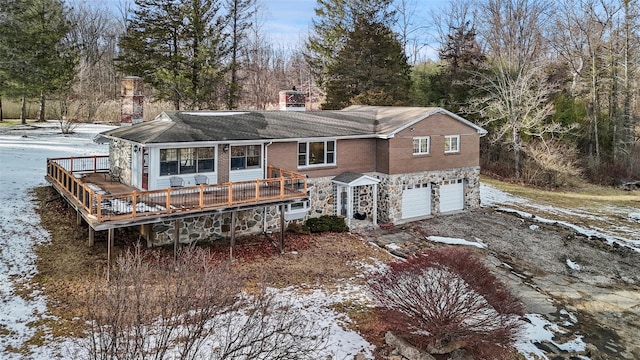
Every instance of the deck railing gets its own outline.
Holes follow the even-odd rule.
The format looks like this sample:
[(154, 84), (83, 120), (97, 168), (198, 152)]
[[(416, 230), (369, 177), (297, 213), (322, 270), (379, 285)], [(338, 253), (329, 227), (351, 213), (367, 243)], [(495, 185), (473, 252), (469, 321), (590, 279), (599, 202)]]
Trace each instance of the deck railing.
[(157, 216), (183, 211), (200, 211), (226, 208), (250, 204), (304, 197), (307, 192), (306, 176), (289, 171), (270, 167), (267, 172), (268, 178), (250, 181), (176, 188), (115, 194), (107, 194), (97, 186), (82, 181), (82, 173), (103, 172), (108, 171), (108, 156), (95, 156), (95, 157), (47, 159), (47, 179), (60, 191), (64, 191), (84, 212), (93, 217), (97, 223), (116, 220), (131, 219), (147, 216)]

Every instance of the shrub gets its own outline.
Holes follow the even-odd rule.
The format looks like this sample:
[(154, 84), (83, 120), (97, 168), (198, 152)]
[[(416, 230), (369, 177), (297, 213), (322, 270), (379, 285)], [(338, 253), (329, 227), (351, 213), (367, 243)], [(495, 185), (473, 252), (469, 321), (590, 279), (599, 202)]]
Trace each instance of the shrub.
[(510, 348), (520, 331), (522, 322), (518, 319), (524, 312), (521, 302), (476, 258), (467, 250), (456, 248), (446, 248), (441, 250), (436, 250), (401, 261), (391, 263), (387, 269), (371, 276), (368, 282), (370, 292), (388, 321), (392, 330), (415, 345), (433, 354), (446, 354), (458, 350), (463, 350), (477, 359), (497, 359), (508, 356)]
[(330, 231), (333, 232), (345, 232), (349, 231), (349, 229), (345, 222), (343, 217), (324, 215), (316, 218), (311, 218), (306, 221), (305, 224), (312, 233), (317, 233)]
[(292, 301), (277, 296), (276, 292), (259, 287), (250, 293), (241, 292), (245, 282), (225, 265), (211, 260), (211, 254), (205, 249), (184, 246), (176, 255), (175, 259), (160, 252), (145, 254), (138, 248), (119, 257), (109, 280), (97, 279), (83, 299), (84, 318), (89, 326), (88, 336), (79, 340), (78, 358), (87, 359), (254, 359), (317, 359), (319, 351), (325, 348), (328, 331), (302, 314)]

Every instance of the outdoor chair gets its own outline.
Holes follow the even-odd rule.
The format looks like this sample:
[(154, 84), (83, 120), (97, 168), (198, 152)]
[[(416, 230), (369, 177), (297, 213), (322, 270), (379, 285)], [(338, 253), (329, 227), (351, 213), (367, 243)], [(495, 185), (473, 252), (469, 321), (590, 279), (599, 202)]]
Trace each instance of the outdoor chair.
[(195, 185), (204, 185), (208, 184), (208, 177), (204, 175), (194, 175)]
[(173, 188), (183, 187), (184, 183), (184, 180), (180, 177), (171, 177), (170, 180), (170, 186)]

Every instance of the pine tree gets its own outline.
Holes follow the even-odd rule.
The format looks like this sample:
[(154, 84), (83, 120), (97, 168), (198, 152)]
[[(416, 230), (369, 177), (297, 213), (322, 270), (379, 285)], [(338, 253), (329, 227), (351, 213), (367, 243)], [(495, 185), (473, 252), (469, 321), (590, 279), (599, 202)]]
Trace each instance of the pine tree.
[(445, 96), (443, 100), (443, 106), (454, 112), (459, 112), (464, 104), (473, 96), (472, 92), (473, 86), (468, 80), (473, 74), (478, 72), (485, 64), (485, 57), (476, 39), (476, 31), (469, 21), (459, 26), (452, 26), (449, 33), (446, 37), (446, 41), (439, 51), (439, 56), (445, 65), (439, 77), (435, 80), (444, 91)]
[(122, 53), (116, 60), (117, 67), (126, 74), (140, 76), (154, 88), (157, 99), (172, 101), (176, 109), (180, 109), (183, 105), (189, 108), (201, 108), (210, 106), (215, 100), (214, 91), (220, 85), (223, 73), (222, 59), (225, 53), (223, 29), (224, 25), (223, 18), (220, 14), (220, 6), (218, 0), (190, 0), (185, 2), (178, 0), (136, 0), (137, 7), (132, 18), (128, 21), (126, 33), (119, 42)]
[(328, 67), (327, 71), (331, 78), (326, 82), (327, 96), (322, 108), (329, 109), (339, 109), (353, 104), (376, 105), (408, 105), (411, 82), (410, 74), (411, 70), (401, 44), (397, 37), (387, 25), (370, 16), (358, 16), (354, 30), (348, 34), (344, 48), (338, 52), (337, 57)]
[(334, 63), (341, 50), (345, 48), (349, 33), (354, 31), (358, 17), (367, 16), (373, 21), (382, 23), (390, 27), (394, 18), (394, 12), (390, 10), (391, 0), (317, 0), (315, 11), (316, 18), (312, 19), (313, 31), (306, 43), (305, 57), (319, 86), (325, 88), (327, 80), (331, 78), (329, 69)]
[(229, 73), (230, 77), (227, 88), (227, 109), (233, 109), (237, 108), (241, 90), (241, 80), (239, 77), (239, 71), (241, 66), (241, 62), (240, 58), (244, 45), (247, 36), (246, 32), (252, 25), (250, 20), (254, 12), (253, 8), (255, 4), (255, 0), (227, 0), (227, 6), (229, 15), (228, 22), (228, 32), (230, 35), (230, 43), (229, 50), (230, 54)]
[(5, 88), (3, 92), (13, 96), (22, 97), (23, 107), (21, 118), (22, 122), (26, 123), (26, 98), (33, 97), (40, 97), (40, 108), (39, 121), (45, 121), (45, 97), (69, 90), (75, 77), (75, 70), (78, 59), (78, 52), (67, 40), (67, 36), (71, 29), (71, 25), (67, 18), (68, 14), (63, 2), (59, 0), (5, 0), (0, 3), (0, 51), (3, 55), (0, 59), (0, 71), (5, 79)]

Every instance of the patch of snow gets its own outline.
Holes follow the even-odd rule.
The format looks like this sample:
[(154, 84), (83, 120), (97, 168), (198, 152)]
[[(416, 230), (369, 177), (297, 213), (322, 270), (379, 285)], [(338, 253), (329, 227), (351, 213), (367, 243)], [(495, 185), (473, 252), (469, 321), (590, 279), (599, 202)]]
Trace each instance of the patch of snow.
[[(427, 236), (426, 239), (435, 242), (449, 244), (453, 245), (457, 245), (474, 246), (483, 249), (487, 247), (486, 244), (479, 242), (474, 242), (463, 239), (446, 237), (432, 236)], [(478, 240), (480, 239), (475, 238)]]
[(529, 226), (530, 230), (535, 231), (539, 229), (539, 226), (537, 225), (531, 225)]
[(386, 245), (387, 248), (391, 250), (397, 250), (401, 248), (395, 243), (390, 243)]
[(578, 264), (574, 262), (570, 259), (567, 258), (566, 261), (567, 266), (571, 269), (576, 271), (581, 270), (581, 266)]
[(546, 320), (542, 315), (536, 314), (524, 314), (528, 321), (525, 322), (524, 336), (515, 344), (516, 349), (528, 360), (549, 359), (541, 349), (538, 348), (533, 344), (545, 341), (554, 344), (559, 350), (570, 352), (580, 352), (585, 351), (586, 345), (582, 339), (581, 335), (572, 340), (562, 343), (555, 342), (554, 339), (556, 334), (562, 333), (562, 330), (556, 325)]
[[(482, 206), (496, 207), (502, 211), (517, 213), (524, 217), (534, 219), (542, 223), (558, 223), (588, 237), (593, 236), (606, 239), (610, 245), (616, 243), (640, 252), (640, 232), (637, 228), (621, 225), (617, 220), (604, 221), (610, 224), (609, 229), (598, 228), (592, 225), (581, 226), (564, 221), (544, 218), (523, 211), (511, 209), (509, 205), (515, 205), (532, 207), (551, 216), (556, 214), (560, 217), (569, 217), (577, 219), (592, 220), (602, 222), (607, 216), (622, 217), (634, 222), (640, 222), (640, 214), (636, 208), (624, 207), (611, 207), (607, 209), (608, 214), (606, 215), (587, 210), (576, 208), (569, 209), (536, 203), (530, 200), (516, 196), (500, 190), (490, 185), (481, 183), (480, 194)], [(626, 234), (621, 236), (618, 234)]]
[(604, 233), (601, 229), (595, 228), (587, 228), (563, 221), (548, 219), (528, 213), (523, 211), (500, 207), (498, 210), (508, 213), (514, 213), (524, 218), (534, 219), (536, 221), (543, 223), (558, 224), (564, 226), (573, 230), (577, 233), (581, 234), (587, 237), (596, 237), (605, 239), (610, 246), (616, 243), (621, 246), (627, 247), (637, 252), (640, 252), (640, 240), (633, 240)]

